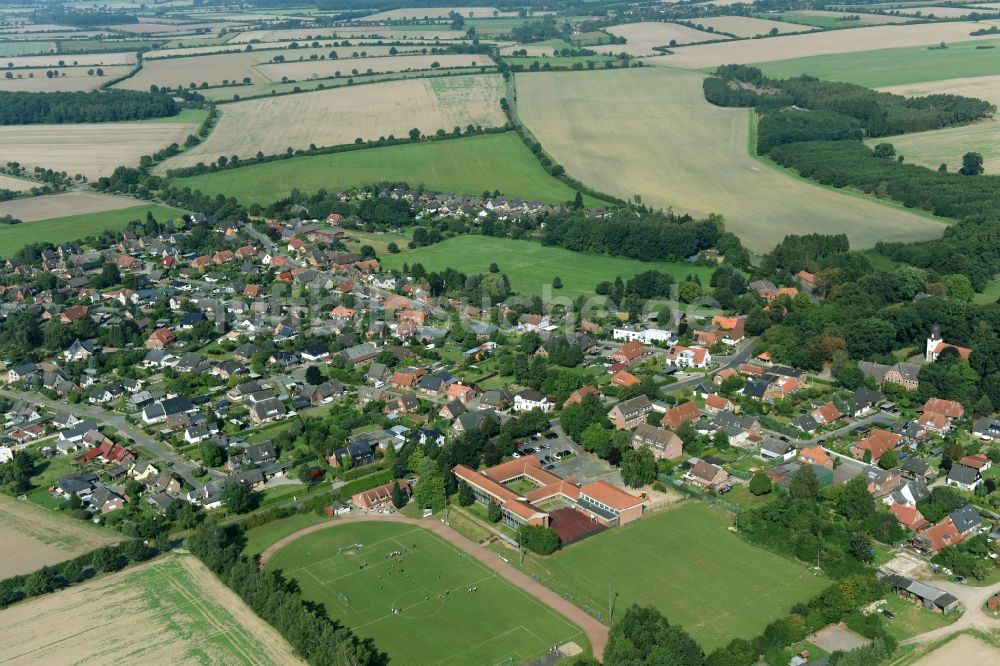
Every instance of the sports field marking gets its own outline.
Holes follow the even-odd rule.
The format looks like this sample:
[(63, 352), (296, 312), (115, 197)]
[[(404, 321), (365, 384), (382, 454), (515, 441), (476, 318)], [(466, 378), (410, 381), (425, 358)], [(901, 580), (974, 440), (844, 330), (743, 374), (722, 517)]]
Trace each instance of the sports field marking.
[[(341, 553), (327, 558), (313, 562), (308, 565), (294, 569), (285, 570), (286, 576), (294, 573), (303, 570), (334, 560), (344, 557)], [(387, 538), (369, 545), (363, 546), (362, 550), (369, 548), (373, 548), (378, 545), (390, 541), (395, 541), (397, 537), (403, 536), (421, 531), (419, 527), (396, 536)]]

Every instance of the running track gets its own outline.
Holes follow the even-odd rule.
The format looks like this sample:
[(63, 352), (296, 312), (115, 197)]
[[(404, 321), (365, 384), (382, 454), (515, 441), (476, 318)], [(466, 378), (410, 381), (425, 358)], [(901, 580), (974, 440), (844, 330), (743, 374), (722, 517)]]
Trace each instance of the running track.
[(589, 640), (595, 657), (600, 660), (608, 638), (609, 628), (556, 593), (510, 565), (485, 547), (472, 541), (438, 520), (418, 520), (395, 515), (374, 514), (364, 515), (357, 514), (306, 527), (283, 538), (265, 550), (260, 556), (261, 566), (265, 566), (272, 556), (281, 548), (307, 534), (354, 522), (373, 521), (387, 521), (409, 524), (429, 530), (461, 550), (473, 556), (481, 563), (508, 581), (559, 613), (581, 629)]

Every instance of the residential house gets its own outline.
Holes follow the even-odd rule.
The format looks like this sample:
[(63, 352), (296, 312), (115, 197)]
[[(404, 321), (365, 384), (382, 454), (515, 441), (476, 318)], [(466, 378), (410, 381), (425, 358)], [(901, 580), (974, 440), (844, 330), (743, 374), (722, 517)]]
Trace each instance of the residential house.
[(158, 349), (164, 349), (176, 340), (176, 335), (169, 329), (163, 327), (152, 332), (147, 339), (145, 343), (145, 348), (149, 350)]
[(675, 430), (683, 424), (697, 420), (701, 416), (697, 404), (692, 401), (687, 402), (677, 405), (667, 410), (661, 419), (661, 424), (666, 427)]
[(375, 512), (390, 508), (392, 505), (392, 496), (394, 489), (398, 487), (408, 499), (411, 493), (410, 487), (406, 480), (399, 479), (372, 489), (358, 493), (352, 496), (352, 504), (366, 512)]
[(481, 409), (480, 410), (468, 412), (459, 416), (452, 425), (453, 430), (458, 433), (468, 432), (479, 427), (487, 420), (499, 423), (500, 419), (496, 411), (492, 409)]
[(537, 391), (529, 390), (525, 390), (516, 394), (514, 398), (513, 409), (516, 412), (524, 412), (536, 409), (545, 412), (550, 412), (554, 410), (555, 406), (555, 402), (550, 400), (543, 394)]
[(821, 445), (814, 445), (816, 446), (803, 448), (799, 453), (798, 457), (798, 461), (803, 464), (807, 464), (833, 471), (834, 463), (832, 458)]
[(646, 395), (641, 395), (634, 398), (619, 403), (612, 407), (608, 414), (608, 417), (614, 425), (615, 429), (631, 429), (644, 422), (647, 415), (654, 410), (652, 403)]
[(693, 368), (700, 369), (708, 367), (712, 362), (712, 356), (708, 349), (698, 346), (685, 347), (685, 346), (676, 345), (670, 348), (666, 357), (666, 365), (681, 368)]
[(870, 454), (870, 461), (873, 465), (877, 464), (882, 454), (887, 451), (896, 449), (901, 443), (903, 439), (901, 435), (886, 430), (878, 429), (873, 429), (868, 436), (851, 446), (850, 451), (851, 455), (860, 460), (865, 459), (866, 453)]
[(721, 467), (703, 460), (698, 460), (687, 472), (684, 476), (684, 478), (704, 488), (711, 490), (721, 490), (727, 483), (729, 476), (727, 472)]
[(612, 360), (625, 366), (630, 366), (639, 363), (648, 356), (648, 352), (644, 346), (640, 343), (635, 341), (630, 341), (610, 355)]
[(962, 490), (973, 492), (979, 484), (983, 482), (979, 470), (962, 464), (954, 463), (948, 473), (946, 480), (947, 485), (956, 487)]
[(873, 466), (869, 466), (865, 471), (868, 491), (876, 498), (880, 498), (889, 494), (897, 489), (901, 486), (901, 470), (897, 467), (892, 469), (886, 470)]
[(649, 447), (656, 459), (676, 460), (682, 456), (683, 443), (679, 436), (671, 431), (644, 423), (640, 423), (636, 428), (631, 441), (632, 448)]

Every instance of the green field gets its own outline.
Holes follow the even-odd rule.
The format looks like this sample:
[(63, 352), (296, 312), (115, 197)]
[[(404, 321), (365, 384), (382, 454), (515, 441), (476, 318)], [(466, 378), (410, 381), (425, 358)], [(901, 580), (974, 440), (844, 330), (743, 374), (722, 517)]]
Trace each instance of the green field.
[[(931, 50), (924, 46), (892, 48), (839, 54), (813, 56), (755, 64), (769, 77), (786, 78), (807, 74), (818, 78), (853, 83), (873, 88), (963, 77), (973, 77), (994, 75), (1000, 72), (1000, 41), (993, 39), (948, 43), (948, 48)], [(995, 48), (978, 49), (977, 46), (991, 46)]]
[[(387, 652), (392, 664), (420, 666), (435, 664), (496, 664), (509, 657), (516, 664), (547, 653), (550, 647), (570, 641), (586, 646), (582, 632), (561, 616), (496, 575), (491, 570), (426, 530), (399, 523), (359, 523), (348, 526), (340, 526), (306, 535), (278, 551), (267, 565), (298, 581), (306, 599), (324, 604), (330, 617), (345, 624), (362, 638), (372, 637), (378, 648)], [(386, 559), (391, 551), (402, 551), (404, 555)], [(360, 543), (357, 550), (339, 550)], [(466, 591), (475, 585), (477, 592)]]
[(619, 62), (614, 56), (596, 55), (594, 56), (505, 56), (501, 59), (508, 65), (522, 65), (527, 69), (531, 67), (533, 63), (538, 62), (541, 68), (548, 64), (554, 67), (570, 67), (575, 64), (582, 64), (585, 68), (588, 62), (594, 62), (598, 66), (603, 67), (606, 62)]
[[(662, 513), (651, 515), (627, 526), (609, 530), (547, 558), (532, 558), (526, 562), (526, 570), (539, 572), (543, 582), (563, 594), (573, 594), (575, 604), (598, 608), (607, 616), (609, 589), (617, 594), (616, 615), (632, 603), (651, 604), (663, 612), (672, 624), (682, 625), (708, 652), (734, 638), (750, 638), (760, 633), (768, 623), (788, 613), (796, 602), (809, 600), (829, 584), (827, 579), (813, 575), (806, 568), (748, 543), (727, 529), (731, 522), (729, 515), (704, 503), (691, 502)], [(614, 565), (627, 561), (627, 566)]]
[(56, 51), (56, 44), (52, 41), (9, 41), (0, 43), (0, 56), (4, 57), (52, 53)]
[(466, 273), (487, 273), (490, 263), (497, 263), (500, 271), (506, 274), (514, 291), (524, 295), (542, 294), (543, 285), (549, 285), (554, 277), (559, 277), (564, 285), (562, 289), (552, 291), (553, 295), (571, 298), (580, 295), (593, 295), (595, 286), (601, 281), (613, 281), (617, 275), (625, 280), (639, 273), (653, 269), (668, 273), (680, 281), (692, 273), (699, 276), (703, 285), (709, 285), (712, 268), (676, 262), (644, 262), (626, 258), (579, 253), (557, 247), (544, 246), (533, 241), (508, 239), (475, 235), (465, 235), (413, 250), (406, 250), (398, 254), (380, 256), (380, 262), (390, 268), (400, 268), (404, 262), (412, 265), (419, 262), (429, 271), (438, 271), (450, 267)]
[(1000, 174), (1000, 122), (992, 119), (969, 125), (914, 133), (867, 141), (870, 146), (887, 141), (894, 145), (898, 155), (905, 157), (906, 162), (913, 163), (936, 170), (942, 163), (946, 164), (949, 171), (957, 171), (961, 168), (963, 155), (969, 152), (978, 152), (983, 156), (985, 172), (992, 175)]
[(245, 532), (246, 540), (244, 551), (249, 555), (254, 556), (259, 554), (282, 538), (299, 530), (314, 524), (331, 520), (326, 516), (312, 512), (296, 514), (287, 518), (276, 520), (261, 526), (250, 529)]
[(131, 220), (145, 220), (147, 211), (151, 212), (160, 221), (177, 218), (184, 213), (179, 209), (156, 204), (149, 204), (115, 210), (28, 222), (16, 225), (0, 225), (0, 258), (11, 256), (26, 245), (42, 242), (60, 243), (81, 240), (89, 236), (93, 236), (105, 231), (121, 231)]
[[(558, 203), (571, 201), (576, 193), (572, 188), (547, 174), (516, 134), (509, 132), (468, 137), (460, 139), (418, 143), (315, 156), (306, 156), (174, 180), (177, 185), (209, 193), (235, 197), (245, 205), (256, 203), (266, 205), (289, 195), (294, 187), (303, 192), (314, 192), (322, 188), (333, 191), (380, 182), (403, 181), (414, 187), (422, 184), (427, 190), (478, 195), (486, 191), (499, 190), (507, 196)], [(585, 196), (587, 206), (602, 205), (599, 201)]]
[(973, 302), (977, 304), (992, 304), (1000, 300), (1000, 276), (996, 276), (989, 282), (988, 282), (981, 293), (977, 293), (973, 298)]

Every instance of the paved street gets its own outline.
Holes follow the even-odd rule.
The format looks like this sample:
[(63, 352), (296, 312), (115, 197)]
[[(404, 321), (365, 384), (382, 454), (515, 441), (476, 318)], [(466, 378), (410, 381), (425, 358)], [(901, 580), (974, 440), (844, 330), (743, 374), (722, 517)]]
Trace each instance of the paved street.
[[(65, 401), (51, 400), (39, 394), (24, 392), (5, 388), (0, 391), (0, 395), (12, 399), (23, 399), (46, 407), (56, 412), (63, 411), (70, 413), (82, 419), (88, 419), (116, 429), (132, 442), (147, 449), (159, 459), (169, 462), (177, 473), (194, 486), (202, 485), (204, 481), (193, 476), (192, 471), (198, 466), (191, 463), (185, 458), (172, 451), (170, 447), (156, 440), (129, 424), (125, 416), (121, 413), (110, 411), (88, 404), (71, 404)], [(219, 478), (224, 477), (222, 473), (210, 469), (209, 474)]]

